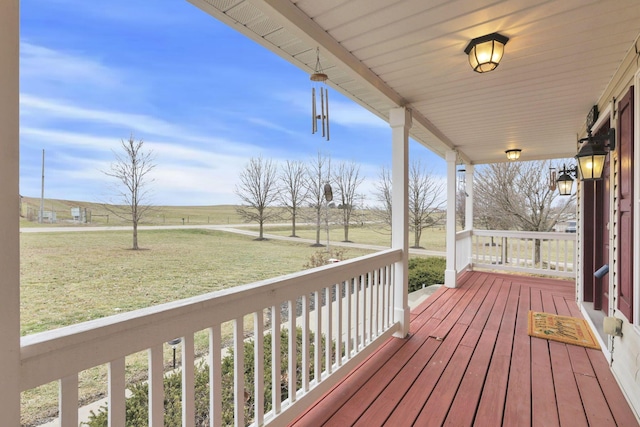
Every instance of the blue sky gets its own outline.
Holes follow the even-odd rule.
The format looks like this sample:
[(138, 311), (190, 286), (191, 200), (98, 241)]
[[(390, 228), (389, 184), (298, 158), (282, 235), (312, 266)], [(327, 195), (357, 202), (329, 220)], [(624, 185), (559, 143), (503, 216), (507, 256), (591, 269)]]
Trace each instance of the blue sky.
[[(45, 149), (45, 198), (104, 202), (112, 199), (114, 181), (101, 172), (108, 169), (121, 140), (133, 135), (156, 155), (156, 165), (151, 186), (153, 205), (210, 205), (239, 203), (234, 192), (238, 176), (250, 158), (260, 156), (280, 163), (288, 159), (308, 161), (320, 151), (330, 156), (333, 161), (357, 161), (365, 180), (359, 192), (366, 195), (367, 203), (373, 203), (372, 191), (381, 166), (390, 166), (391, 130), (385, 122), (331, 89), (331, 142), (310, 133), (310, 82), (307, 74), (183, 0), (111, 0), (105, 3), (80, 0), (30, 0), (21, 2), (21, 195), (40, 197), (42, 149)], [(411, 157), (422, 159), (435, 174), (445, 175), (445, 161), (412, 141)]]

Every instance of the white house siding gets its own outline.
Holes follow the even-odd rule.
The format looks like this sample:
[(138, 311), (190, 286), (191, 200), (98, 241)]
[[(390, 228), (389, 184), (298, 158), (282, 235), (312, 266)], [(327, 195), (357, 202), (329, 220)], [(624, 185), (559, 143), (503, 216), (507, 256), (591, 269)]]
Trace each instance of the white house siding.
[[(610, 337), (608, 341), (611, 359), (611, 366), (615, 376), (636, 413), (637, 417), (640, 413), (640, 334), (638, 304), (635, 305), (634, 320), (633, 324), (617, 309), (618, 279), (617, 272), (619, 253), (617, 230), (619, 181), (619, 163), (617, 153), (611, 153), (611, 183), (612, 193), (610, 235), (611, 241), (610, 292), (609, 306), (611, 315), (623, 320), (623, 337)], [(640, 249), (637, 236), (640, 230), (639, 182), (640, 166), (639, 157), (640, 145), (638, 136), (640, 123), (639, 117), (640, 111), (637, 107), (640, 94), (640, 67), (637, 61), (638, 56), (632, 47), (627, 57), (605, 91), (598, 103), (600, 110), (604, 110), (613, 98), (620, 99), (625, 95), (631, 86), (635, 84), (634, 139), (634, 175), (635, 184), (634, 195), (634, 233), (636, 237), (634, 241), (634, 253), (633, 258), (636, 265), (640, 265)], [(640, 289), (637, 272), (635, 272), (634, 285), (634, 297), (637, 302), (640, 295)], [(612, 126), (617, 126), (617, 115), (613, 114)], [(578, 283), (582, 283), (582, 274), (587, 274), (580, 270)], [(582, 297), (578, 284), (577, 297), (580, 301)], [(614, 111), (618, 112), (616, 103)]]

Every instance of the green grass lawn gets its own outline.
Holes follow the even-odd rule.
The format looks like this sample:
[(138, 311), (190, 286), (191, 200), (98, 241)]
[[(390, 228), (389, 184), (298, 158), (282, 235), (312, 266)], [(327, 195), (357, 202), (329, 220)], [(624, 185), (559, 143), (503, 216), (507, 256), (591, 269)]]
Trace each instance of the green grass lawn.
[[(254, 241), (252, 237), (215, 231), (190, 229), (186, 230), (143, 230), (139, 232), (139, 243), (143, 250), (135, 251), (130, 250), (131, 233), (126, 231), (39, 233), (22, 233), (21, 238), (21, 303), (22, 335), (29, 334), (111, 315), (265, 279), (302, 270), (317, 249), (306, 243), (293, 243), (274, 240)], [(350, 258), (372, 252), (364, 250), (348, 249), (345, 255)]]
[[(21, 233), (21, 334), (26, 335), (193, 296), (303, 270), (313, 254), (324, 249), (311, 247), (309, 243), (274, 240), (255, 241), (253, 237), (210, 230), (187, 229), (183, 230), (139, 230), (139, 243), (142, 250), (131, 251), (131, 231), (61, 232)], [(238, 224), (244, 221), (237, 215), (236, 206), (182, 207), (155, 207), (141, 225), (174, 225), (183, 223), (187, 225), (210, 224)], [(54, 224), (39, 224), (33, 221), (33, 213), (39, 209), (39, 199), (24, 198), (20, 227), (62, 227), (79, 224), (70, 220), (71, 207), (87, 208), (93, 214), (91, 226), (128, 224), (107, 212), (100, 204), (58, 200), (45, 200), (45, 209), (56, 211), (58, 222)], [(58, 384), (52, 383), (23, 393), (23, 425), (31, 425), (44, 415), (56, 415)], [(101, 366), (80, 373), (80, 400), (88, 402), (105, 393), (107, 366)], [(367, 224), (350, 227), (349, 241), (390, 247), (390, 232), (385, 226)], [(127, 356), (127, 379), (134, 380), (144, 377), (147, 367), (146, 353)], [(427, 249), (444, 250), (444, 230), (424, 230), (421, 245)], [(315, 226), (299, 226), (296, 233), (300, 238), (316, 239)], [(342, 226), (331, 225), (330, 246), (344, 239)], [(291, 226), (270, 226), (265, 229), (266, 233), (290, 236)], [(207, 335), (199, 332), (196, 336), (196, 350), (201, 354), (207, 350)], [(373, 252), (369, 250), (339, 248), (347, 259)], [(168, 368), (172, 357), (170, 347), (165, 345), (165, 361)], [(321, 244), (326, 245), (326, 231), (321, 229)], [(31, 214), (31, 221), (26, 216), (27, 209)]]
[[(193, 296), (302, 270), (316, 251), (324, 249), (310, 247), (309, 243), (285, 242), (277, 240), (255, 241), (252, 237), (208, 230), (143, 230), (139, 232), (139, 242), (142, 250), (130, 251), (131, 231), (21, 233), (21, 334), (25, 335)], [(45, 414), (54, 416), (57, 404), (58, 383), (52, 383), (23, 393), (23, 425), (30, 425)], [(105, 393), (106, 365), (80, 373), (80, 399), (88, 402)], [(135, 380), (146, 374), (146, 353), (127, 356), (128, 379)], [(196, 335), (196, 347), (199, 354), (207, 349), (206, 334)], [(345, 258), (357, 257), (372, 251), (347, 248), (344, 252)], [(165, 360), (168, 366), (171, 359), (171, 349), (165, 345)]]
[[(349, 242), (368, 244), (390, 247), (391, 243), (391, 234), (389, 228), (381, 224), (376, 224), (369, 223), (362, 225), (353, 225), (349, 227)], [(438, 228), (426, 228), (422, 233), (419, 245), (425, 249), (444, 252), (446, 250), (445, 245), (445, 230)], [(342, 226), (335, 224), (331, 224), (329, 232), (329, 244), (344, 241), (344, 231)], [(315, 226), (304, 225), (296, 227), (296, 236), (307, 239), (316, 239), (316, 230)], [(292, 227), (290, 226), (270, 226), (265, 228), (265, 234), (271, 234), (285, 236), (291, 236)], [(320, 234), (320, 244), (326, 244), (327, 240), (326, 228), (322, 227)], [(414, 241), (414, 237), (412, 232), (409, 236), (409, 245), (413, 247)], [(257, 227), (251, 226), (249, 229), (257, 231)]]

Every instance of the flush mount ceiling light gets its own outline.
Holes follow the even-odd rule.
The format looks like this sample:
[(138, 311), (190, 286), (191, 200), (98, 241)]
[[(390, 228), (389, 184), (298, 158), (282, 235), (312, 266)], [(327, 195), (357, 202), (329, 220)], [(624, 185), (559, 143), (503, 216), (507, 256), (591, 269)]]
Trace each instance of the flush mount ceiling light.
[(508, 160), (513, 161), (518, 160), (520, 157), (522, 149), (510, 149), (505, 151), (506, 155)]
[(498, 66), (504, 53), (504, 47), (510, 38), (497, 33), (494, 33), (471, 40), (464, 52), (469, 56), (469, 62), (475, 72), (482, 73), (492, 71)]

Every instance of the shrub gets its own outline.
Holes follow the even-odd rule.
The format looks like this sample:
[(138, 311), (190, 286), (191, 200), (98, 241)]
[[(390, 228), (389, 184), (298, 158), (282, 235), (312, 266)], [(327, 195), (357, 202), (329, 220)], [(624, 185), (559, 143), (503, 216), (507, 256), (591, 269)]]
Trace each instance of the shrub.
[(425, 258), (419, 257), (409, 258), (408, 264), (409, 274), (408, 272), (409, 292), (412, 292), (426, 286), (430, 286), (436, 284), (440, 284), (444, 283), (444, 273), (446, 266), (446, 261), (444, 258), (436, 257), (431, 257)]
[[(148, 426), (148, 382), (139, 382), (127, 386), (132, 393), (126, 402), (126, 427)], [(181, 372), (173, 372), (164, 377), (165, 426), (180, 426), (182, 417), (181, 398)], [(195, 367), (195, 425), (199, 427), (209, 426), (209, 369), (207, 364), (201, 363)], [(223, 357), (221, 366), (222, 394), (222, 425), (234, 425), (234, 409), (233, 392), (234, 376), (233, 349), (229, 349), (227, 355)], [(245, 425), (253, 423), (254, 411), (254, 340), (247, 340), (244, 344), (245, 384)], [(271, 361), (271, 334), (265, 334), (264, 339), (264, 412), (268, 412), (272, 409), (271, 364), (266, 362)], [(281, 332), (281, 362), (280, 387), (282, 401), (288, 397), (288, 330), (284, 328)], [(108, 423), (108, 407), (103, 407), (96, 413), (92, 410), (88, 422), (83, 424), (89, 427), (106, 427)], [(297, 373), (297, 387), (301, 386), (301, 371), (302, 367), (301, 352), (298, 350), (296, 367)], [(302, 329), (297, 327), (297, 347), (302, 348)], [(311, 380), (314, 374), (314, 358), (311, 357), (309, 370)], [(314, 336), (310, 332), (310, 352), (314, 355)], [(323, 364), (325, 359), (324, 352), (321, 348)], [(324, 349), (325, 342), (323, 336), (322, 345)]]
[(320, 250), (311, 255), (309, 262), (302, 267), (306, 269), (322, 266), (330, 263), (329, 259), (337, 259), (341, 261), (345, 259), (345, 250), (340, 248), (335, 249), (331, 248), (329, 253), (325, 250)]

